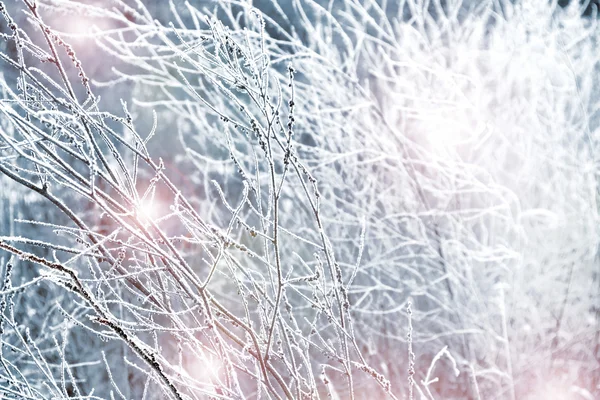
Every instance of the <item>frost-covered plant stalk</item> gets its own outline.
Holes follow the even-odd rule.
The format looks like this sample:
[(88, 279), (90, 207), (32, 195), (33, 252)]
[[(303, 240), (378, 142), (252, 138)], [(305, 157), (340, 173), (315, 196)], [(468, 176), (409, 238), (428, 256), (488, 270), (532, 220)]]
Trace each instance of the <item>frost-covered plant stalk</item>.
[[(15, 195), (4, 195), (0, 247), (3, 255), (1, 391), (8, 398), (328, 398), (544, 398), (557, 392), (589, 399), (598, 394), (598, 224), (598, 66), (596, 21), (583, 19), (576, 4), (563, 10), (554, 3), (494, 1), (288, 1), (252, 5), (246, 1), (184, 2), (25, 0), (13, 11), (2, 3), (4, 51), (0, 131), (0, 175)], [(65, 23), (69, 19), (97, 25), (86, 32)], [(114, 99), (121, 87), (133, 88), (126, 98)]]

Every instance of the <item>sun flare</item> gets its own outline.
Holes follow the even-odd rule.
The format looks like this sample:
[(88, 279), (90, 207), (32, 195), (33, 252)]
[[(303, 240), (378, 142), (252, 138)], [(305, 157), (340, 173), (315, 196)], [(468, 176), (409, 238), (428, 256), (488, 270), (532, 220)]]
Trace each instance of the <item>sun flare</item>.
[(142, 200), (138, 207), (138, 211), (139, 215), (148, 220), (155, 220), (160, 217), (159, 207), (157, 203), (153, 201), (146, 200)]

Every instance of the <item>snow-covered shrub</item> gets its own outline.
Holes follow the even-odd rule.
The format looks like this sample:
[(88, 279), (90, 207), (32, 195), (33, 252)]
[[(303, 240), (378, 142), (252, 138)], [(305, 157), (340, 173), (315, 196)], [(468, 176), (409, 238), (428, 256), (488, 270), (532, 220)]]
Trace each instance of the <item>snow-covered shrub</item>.
[[(598, 394), (598, 189), (598, 68), (596, 20), (583, 18), (576, 3), (566, 8), (535, 1), (379, 1), (200, 2), (78, 2), (67, 0), (23, 1), (18, 25), (3, 5), (7, 46), (3, 87), (0, 171), (16, 195), (2, 197), (7, 210), (34, 191), (46, 202), (2, 218), (36, 220), (35, 230), (1, 230), (0, 247), (12, 254), (12, 273), (24, 286), (13, 299), (15, 282), (4, 279), (4, 396), (108, 398), (440, 398), (544, 398), (552, 395), (592, 398)], [(66, 17), (98, 22), (92, 36), (63, 32), (86, 27), (59, 26)], [(39, 323), (29, 309), (44, 298), (49, 322)], [(86, 62), (94, 64), (97, 75), (86, 70)]]

